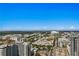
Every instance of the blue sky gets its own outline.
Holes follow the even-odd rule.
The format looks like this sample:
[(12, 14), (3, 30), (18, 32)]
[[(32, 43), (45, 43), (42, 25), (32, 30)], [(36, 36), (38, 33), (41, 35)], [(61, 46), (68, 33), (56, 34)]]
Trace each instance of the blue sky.
[(78, 31), (79, 27), (79, 4), (63, 4), (65, 3), (61, 4), (54, 4), (56, 3), (52, 4), (54, 3), (48, 4), (42, 4), (38, 3), (40, 4), (36, 3), (38, 4), (0, 4), (0, 30), (47, 30), (45, 29), (49, 30), (51, 29), (53, 30), (58, 29), (56, 30), (61, 29), (66, 29), (64, 30), (71, 29), (77, 29)]

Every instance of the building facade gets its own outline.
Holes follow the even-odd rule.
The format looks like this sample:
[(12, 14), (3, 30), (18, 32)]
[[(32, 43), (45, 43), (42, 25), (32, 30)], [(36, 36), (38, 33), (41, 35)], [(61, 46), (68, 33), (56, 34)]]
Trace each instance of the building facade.
[(74, 56), (79, 56), (79, 37), (74, 36), (76, 37), (71, 37), (71, 55)]

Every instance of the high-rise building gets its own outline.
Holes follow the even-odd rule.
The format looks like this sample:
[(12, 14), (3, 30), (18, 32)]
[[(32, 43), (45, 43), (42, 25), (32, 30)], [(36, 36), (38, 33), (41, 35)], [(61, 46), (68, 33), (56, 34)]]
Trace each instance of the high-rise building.
[(18, 43), (17, 46), (18, 44), (19, 56), (30, 56), (31, 54), (31, 45), (30, 47), (29, 43), (23, 42), (25, 43)]
[(4, 45), (0, 45), (0, 56), (30, 56), (31, 54), (31, 46), (27, 43), (23, 42), (25, 43), (21, 43), (15, 44), (17, 43), (13, 44), (6, 45), (2, 44)]
[(29, 43), (24, 43), (26, 42), (23, 43), (24, 47), (24, 56), (30, 56), (31, 54), (31, 45), (30, 47)]
[(79, 55), (79, 37), (75, 36), (72, 36), (71, 39), (71, 55), (74, 56), (75, 56)]
[(71, 55), (74, 56), (75, 56), (76, 52), (76, 44), (75, 46), (76, 43), (76, 39), (75, 41), (76, 37), (71, 37)]
[(9, 45), (0, 45), (0, 56), (18, 56), (18, 46), (16, 45), (11, 44)]
[(76, 41), (76, 51), (77, 49), (76, 54), (78, 57), (79, 55), (79, 38), (77, 38)]
[(6, 45), (0, 45), (0, 56), (6, 56)]
[(13, 45), (8, 45), (6, 48), (6, 56), (19, 56), (19, 55), (18, 51), (19, 53), (18, 46), (15, 44), (11, 44)]

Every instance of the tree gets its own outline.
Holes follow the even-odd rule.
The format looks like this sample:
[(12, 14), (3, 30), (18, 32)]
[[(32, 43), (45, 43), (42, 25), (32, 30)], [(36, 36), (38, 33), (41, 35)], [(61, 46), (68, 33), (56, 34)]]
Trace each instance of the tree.
[(51, 50), (52, 46), (51, 45), (47, 45), (48, 50)]

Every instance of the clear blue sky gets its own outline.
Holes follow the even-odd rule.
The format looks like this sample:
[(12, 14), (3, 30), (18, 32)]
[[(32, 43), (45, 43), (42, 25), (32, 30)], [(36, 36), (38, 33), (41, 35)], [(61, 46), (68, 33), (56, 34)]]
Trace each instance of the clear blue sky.
[(79, 4), (63, 4), (65, 3), (61, 4), (57, 4), (53, 3), (55, 4), (0, 4), (0, 30), (35, 30), (50, 29), (79, 29)]

